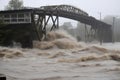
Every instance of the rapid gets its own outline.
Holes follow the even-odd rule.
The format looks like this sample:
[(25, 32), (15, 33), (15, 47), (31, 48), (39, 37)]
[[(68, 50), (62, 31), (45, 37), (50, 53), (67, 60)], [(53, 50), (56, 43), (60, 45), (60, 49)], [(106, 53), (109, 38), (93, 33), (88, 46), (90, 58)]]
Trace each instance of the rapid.
[(7, 80), (120, 80), (120, 43), (103, 43), (101, 46), (99, 43), (95, 44), (80, 42), (77, 41), (77, 40), (67, 33), (68, 32), (58, 30), (58, 31), (49, 32), (47, 35), (46, 40), (40, 42), (38, 41), (33, 41), (34, 47), (35, 48), (31, 49), (16, 47), (10, 48), (12, 47), (0, 47), (0, 73), (5, 74), (7, 78)]

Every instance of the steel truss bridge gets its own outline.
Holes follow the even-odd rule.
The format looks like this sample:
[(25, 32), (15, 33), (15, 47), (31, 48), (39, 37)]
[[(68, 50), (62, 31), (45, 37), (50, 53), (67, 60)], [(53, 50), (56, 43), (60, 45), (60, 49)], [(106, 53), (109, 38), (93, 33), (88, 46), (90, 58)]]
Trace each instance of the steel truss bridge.
[[(86, 39), (89, 39), (89, 37), (97, 38), (100, 42), (104, 41), (107, 42), (112, 41), (112, 34), (111, 25), (108, 24), (98, 20), (93, 17), (88, 15), (89, 14), (80, 9), (70, 5), (52, 5), (48, 6), (43, 6), (39, 8), (33, 8), (27, 9), (29, 8), (17, 10), (12, 10), (15, 12), (30, 12), (31, 14), (31, 20), (30, 20), (32, 25), (35, 29), (39, 40), (41, 40), (42, 39), (45, 34), (46, 36), (46, 29), (47, 25), (50, 20), (52, 21), (52, 25), (50, 29), (50, 31), (55, 30), (53, 29), (58, 29), (59, 27), (59, 17), (69, 18), (70, 19), (78, 21), (85, 24), (85, 32), (86, 36), (85, 34)], [(87, 25), (90, 25), (91, 27), (89, 30), (87, 27)], [(7, 11), (7, 13), (11, 12), (12, 11)]]

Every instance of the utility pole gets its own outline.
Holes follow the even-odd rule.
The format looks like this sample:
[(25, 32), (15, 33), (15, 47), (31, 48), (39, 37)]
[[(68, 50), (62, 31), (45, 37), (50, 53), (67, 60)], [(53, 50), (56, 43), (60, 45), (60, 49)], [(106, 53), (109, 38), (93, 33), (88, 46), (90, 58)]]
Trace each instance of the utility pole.
[[(101, 39), (100, 40), (100, 45), (102, 45), (103, 41), (103, 37), (102, 36), (104, 35), (101, 35), (102, 33), (100, 29), (100, 35), (99, 35)], [(101, 20), (101, 12), (99, 12), (100, 22)]]

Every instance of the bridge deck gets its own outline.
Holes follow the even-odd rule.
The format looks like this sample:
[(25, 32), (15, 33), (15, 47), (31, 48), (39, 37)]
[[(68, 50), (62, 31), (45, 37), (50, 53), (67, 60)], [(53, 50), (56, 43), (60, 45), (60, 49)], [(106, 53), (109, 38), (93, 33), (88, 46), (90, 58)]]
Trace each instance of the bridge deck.
[[(46, 35), (46, 25), (47, 25), (49, 20), (51, 19), (53, 24), (54, 25), (52, 25), (50, 30), (52, 30), (56, 28), (58, 28), (59, 24), (59, 18), (57, 17), (62, 17), (72, 19), (80, 22), (86, 24), (91, 25), (91, 29), (90, 29), (91, 31), (94, 30), (94, 35), (100, 36), (99, 37), (99, 38), (102, 42), (104, 37), (107, 40), (105, 41), (110, 41), (112, 38), (112, 34), (111, 25), (108, 24), (94, 18), (94, 17), (87, 15), (89, 14), (79, 9), (72, 6), (66, 5), (56, 5), (54, 6), (43, 6), (39, 8), (35, 8), (25, 9), (14, 10), (0, 11), (0, 19), (4, 21), (8, 20), (10, 23), (8, 24), (13, 24), (15, 23), (19, 25), (19, 24), (23, 24), (28, 23), (33, 27), (34, 27), (35, 30), (39, 40), (42, 39), (43, 35)], [(9, 18), (4, 15), (8, 14), (9, 16)], [(25, 14), (22, 16), (21, 18), (21, 14)], [(16, 16), (16, 17), (12, 15), (15, 14)], [(26, 13), (30, 15), (29, 16), (27, 15), (26, 14)], [(47, 16), (49, 17), (46, 17)], [(106, 36), (103, 36), (104, 35)]]
[(32, 9), (27, 9), (13, 10), (4, 11), (0, 11), (0, 14), (10, 13), (25, 12), (36, 13), (37, 14), (52, 15), (62, 17), (63, 17), (75, 20), (79, 21), (86, 24), (98, 27), (102, 26), (100, 27), (110, 27), (112, 26), (108, 24), (98, 20), (91, 16), (80, 14), (78, 14), (76, 13), (63, 10), (58, 10), (48, 9), (34, 8)]

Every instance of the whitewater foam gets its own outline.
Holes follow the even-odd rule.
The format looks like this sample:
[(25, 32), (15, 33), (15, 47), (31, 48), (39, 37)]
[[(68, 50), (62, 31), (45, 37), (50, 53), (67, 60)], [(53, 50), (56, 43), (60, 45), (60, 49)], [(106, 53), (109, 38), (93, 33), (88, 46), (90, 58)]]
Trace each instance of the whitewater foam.
[(34, 41), (34, 48), (45, 49), (47, 49), (56, 48), (56, 47), (60, 49), (70, 49), (78, 47), (81, 47), (81, 45), (79, 45), (76, 39), (71, 36), (66, 32), (65, 31), (61, 31), (57, 30), (59, 31), (49, 32), (46, 37), (46, 41), (40, 41), (42, 42), (36, 41)]

